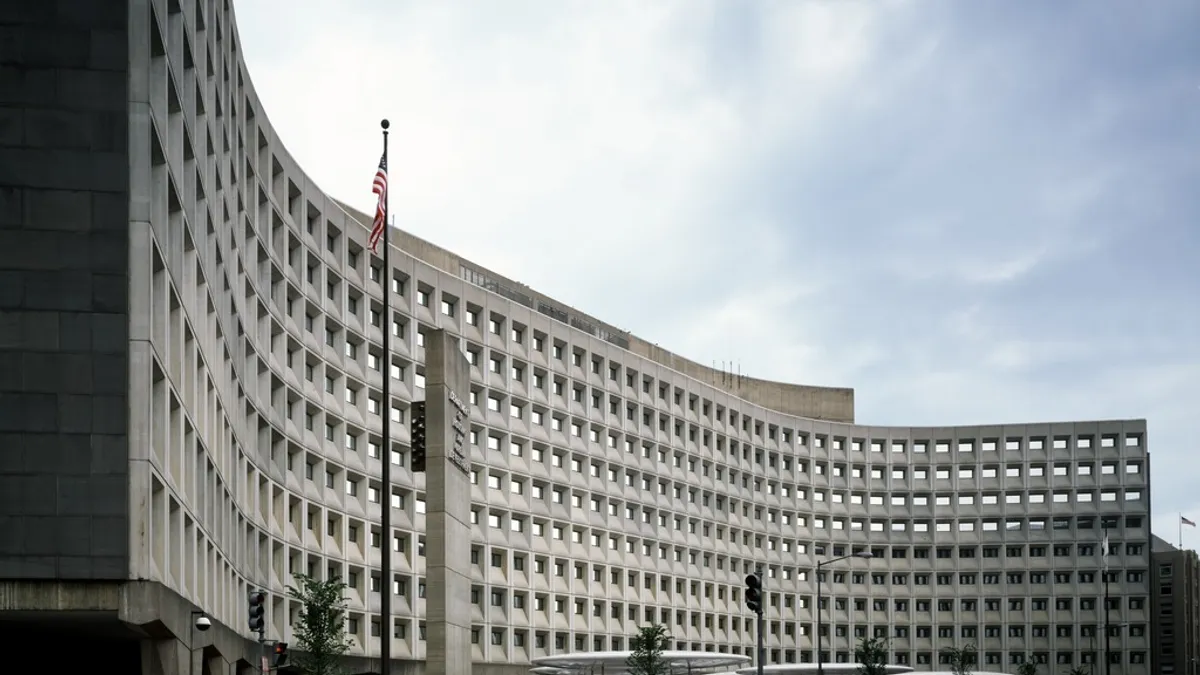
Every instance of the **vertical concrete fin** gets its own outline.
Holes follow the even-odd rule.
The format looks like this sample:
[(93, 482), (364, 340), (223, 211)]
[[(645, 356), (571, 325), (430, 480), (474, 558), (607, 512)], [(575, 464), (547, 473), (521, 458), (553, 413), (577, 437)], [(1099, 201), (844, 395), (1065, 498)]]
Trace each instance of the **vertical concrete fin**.
[(460, 348), (458, 338), (439, 330), (428, 333), (426, 340), (427, 518), (427, 640), (426, 675), (471, 675), (470, 603), (462, 601), (470, 595), (470, 492), (467, 435), (469, 410), (465, 403), (469, 390), (469, 364)]

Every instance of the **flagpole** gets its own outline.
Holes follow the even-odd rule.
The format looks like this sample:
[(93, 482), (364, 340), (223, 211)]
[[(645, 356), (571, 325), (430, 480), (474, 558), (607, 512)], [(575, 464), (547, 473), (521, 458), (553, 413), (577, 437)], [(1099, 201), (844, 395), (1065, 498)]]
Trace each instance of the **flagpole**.
[[(383, 322), (382, 348), (383, 354), (383, 373), (382, 394), (383, 402), (382, 447), (382, 478), (384, 497), (382, 501), (382, 513), (381, 600), (382, 628), (381, 632), (380, 675), (390, 675), (391, 645), (393, 636), (392, 615), (392, 593), (393, 589), (392, 552), (393, 541), (391, 503), (392, 488), (391, 467), (391, 411), (392, 407), (391, 390), (391, 333), (392, 327), (390, 302), (392, 273), (390, 266), (390, 240), (387, 196), (385, 192), (382, 206), (383, 212), (382, 258), (383, 262), (382, 284), (383, 308), (382, 314)], [(383, 119), (381, 123), (383, 142), (383, 165), (387, 167), (389, 120)]]
[(1179, 548), (1182, 552), (1183, 548), (1183, 534), (1182, 536), (1183, 528), (1183, 517), (1181, 511), (1179, 514), (1178, 528), (1179, 532), (1178, 534)]

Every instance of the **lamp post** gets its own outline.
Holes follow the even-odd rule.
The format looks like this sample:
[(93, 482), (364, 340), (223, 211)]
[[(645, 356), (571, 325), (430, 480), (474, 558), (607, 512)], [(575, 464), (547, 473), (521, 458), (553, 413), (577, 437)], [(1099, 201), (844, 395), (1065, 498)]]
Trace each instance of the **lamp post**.
[(1104, 595), (1104, 647), (1105, 675), (1112, 675), (1112, 660), (1111, 651), (1109, 579), (1110, 575), (1108, 562), (1110, 545), (1108, 532), (1110, 525), (1109, 518), (1101, 517), (1101, 523), (1103, 538), (1101, 546), (1102, 566), (1102, 575)]
[(855, 553), (845, 555), (831, 559), (817, 562), (816, 571), (817, 576), (816, 587), (817, 619), (816, 632), (817, 632), (816, 649), (817, 675), (824, 675), (822, 656), (822, 637), (821, 633), (822, 625), (822, 594), (821, 589), (822, 569), (827, 565), (853, 557), (869, 559), (874, 555), (868, 550), (863, 550)]

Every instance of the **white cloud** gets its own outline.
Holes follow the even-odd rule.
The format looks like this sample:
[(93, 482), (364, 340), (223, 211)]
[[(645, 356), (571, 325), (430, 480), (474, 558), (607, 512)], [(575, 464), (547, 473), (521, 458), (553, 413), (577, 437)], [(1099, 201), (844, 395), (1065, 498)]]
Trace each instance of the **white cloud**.
[[(387, 41), (340, 37), (370, 21), (372, 3), (349, 3), (336, 12), (340, 30), (328, 31), (329, 3), (294, 5), (280, 18), (277, 0), (240, 0), (241, 24), (269, 13), (279, 32), (295, 31), (317, 48), (292, 52), (283, 61), (269, 43), (244, 40), (258, 89), (289, 148), (327, 191), (365, 208), (371, 203), (368, 185), (379, 117), (392, 119), (393, 210), (406, 228), (453, 249), (480, 256), (560, 258), (588, 241), (583, 267), (600, 270), (631, 254), (648, 269), (631, 266), (633, 274), (648, 274), (659, 264), (677, 264), (691, 249), (721, 247), (709, 238), (685, 236), (699, 229), (710, 236), (719, 226), (690, 211), (696, 195), (720, 188), (728, 161), (750, 137), (773, 139), (772, 127), (794, 128), (827, 89), (850, 83), (867, 45), (864, 10), (843, 16), (819, 5), (780, 6), (779, 16), (763, 17), (761, 55), (773, 87), (760, 92), (757, 107), (722, 98), (706, 87), (704, 70), (695, 66), (711, 5), (687, 5), (604, 4), (604, 11), (585, 3), (524, 5), (518, 16), (537, 18), (528, 29), (509, 18), (491, 32), (466, 6), (416, 4), (373, 17)], [(680, 250), (673, 257), (641, 252), (651, 248)], [(695, 36), (675, 29), (681, 21), (696, 27)]]
[(1044, 258), (1046, 254), (1044, 249), (1036, 249), (1008, 257), (977, 262), (964, 268), (958, 270), (959, 276), (968, 283), (988, 284), (993, 283), (1002, 283), (1012, 281), (1023, 276), (1035, 268)]
[[(757, 377), (856, 387), (860, 421), (929, 424), (1148, 416), (1152, 449), (1191, 468), (1200, 355), (1200, 286), (1195, 270), (1200, 209), (1189, 196), (1200, 170), (1184, 149), (1200, 145), (1200, 126), (1176, 111), (1196, 100), (1177, 64), (1189, 19), (1116, 22), (1082, 6), (1056, 7), (1055, 24), (1076, 26), (1072, 42), (1036, 29), (1048, 20), (1021, 4), (982, 19), (953, 3), (627, 2), (386, 3), (381, 0), (236, 0), (245, 55), (267, 113), (289, 150), (326, 192), (366, 210), (372, 205), (369, 184), (379, 152), (378, 119), (391, 119), (392, 208), (402, 228), (696, 361), (735, 360)], [(1156, 476), (1155, 501), (1176, 510), (1190, 505), (1181, 471)], [(1119, 38), (1124, 61), (1105, 59)]]

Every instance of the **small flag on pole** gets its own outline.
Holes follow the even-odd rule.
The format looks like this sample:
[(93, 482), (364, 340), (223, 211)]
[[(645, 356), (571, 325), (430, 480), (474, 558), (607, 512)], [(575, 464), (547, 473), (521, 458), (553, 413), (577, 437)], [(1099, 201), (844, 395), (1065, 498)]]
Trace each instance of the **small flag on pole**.
[(387, 173), (387, 160), (385, 154), (381, 158), (374, 180), (372, 190), (378, 197), (374, 220), (368, 243), (372, 253), (377, 253), (380, 241), (384, 239), (386, 230), (388, 178)]
[(1196, 523), (1188, 518), (1181, 516), (1181, 524), (1193, 527), (1196, 527)]

